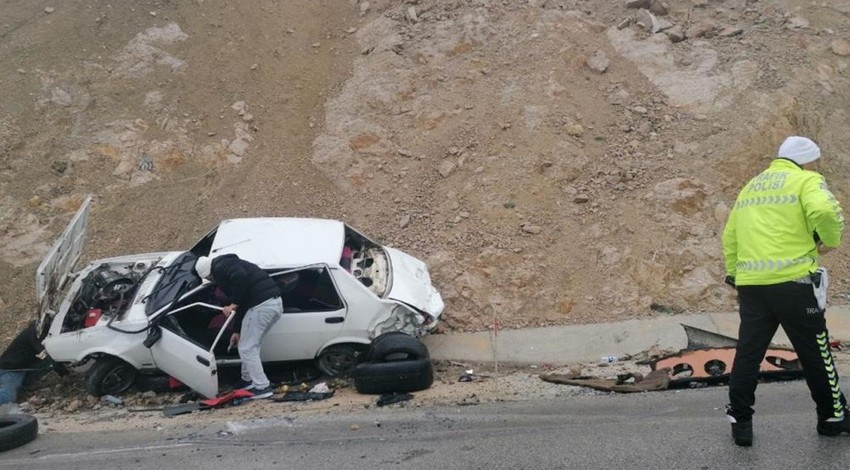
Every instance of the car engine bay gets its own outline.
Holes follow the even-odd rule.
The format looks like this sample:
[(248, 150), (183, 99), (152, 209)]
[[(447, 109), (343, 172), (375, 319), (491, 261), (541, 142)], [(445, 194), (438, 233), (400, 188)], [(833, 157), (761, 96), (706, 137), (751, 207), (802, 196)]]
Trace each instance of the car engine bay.
[(88, 273), (84, 279), (64, 319), (61, 333), (75, 331), (95, 325), (101, 317), (110, 318), (116, 318), (129, 308), (141, 281), (155, 263), (140, 262), (130, 263), (104, 263)]

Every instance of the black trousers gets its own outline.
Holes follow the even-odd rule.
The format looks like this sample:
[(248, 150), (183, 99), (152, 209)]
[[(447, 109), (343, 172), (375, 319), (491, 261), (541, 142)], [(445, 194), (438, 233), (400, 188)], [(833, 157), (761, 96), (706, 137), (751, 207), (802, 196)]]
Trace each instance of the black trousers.
[(740, 314), (739, 340), (731, 374), (729, 389), (730, 405), (729, 414), (739, 421), (752, 420), (760, 364), (779, 325), (783, 327), (801, 362), (807, 383), (816, 406), (819, 420), (842, 417), (846, 406), (846, 400), (839, 387), (839, 378), (829, 346), (824, 312), (819, 309), (811, 285), (792, 282), (762, 286), (738, 286)]

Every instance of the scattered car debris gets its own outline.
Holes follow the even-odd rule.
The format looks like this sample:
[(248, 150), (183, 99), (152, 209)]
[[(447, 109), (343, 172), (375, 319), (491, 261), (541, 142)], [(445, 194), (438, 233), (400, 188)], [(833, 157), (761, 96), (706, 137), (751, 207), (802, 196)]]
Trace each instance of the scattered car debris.
[(331, 390), (327, 392), (287, 392), (280, 396), (271, 398), (273, 402), (279, 402), (313, 401), (321, 401), (333, 397), (335, 392)]
[[(653, 371), (662, 370), (670, 371), (670, 387), (689, 386), (694, 382), (719, 383), (727, 381), (731, 373), (738, 341), (737, 339), (691, 326), (682, 324), (688, 339), (688, 346), (679, 352), (638, 362), (638, 364), (649, 365)], [(802, 368), (797, 355), (793, 349), (774, 346), (768, 349), (760, 368), (760, 377), (781, 380), (790, 380), (802, 377)]]
[(332, 391), (328, 386), (326, 382), (317, 383), (314, 387), (309, 390), (309, 393), (328, 393)]
[[(678, 353), (650, 361), (649, 364), (652, 370), (669, 370), (671, 378), (674, 382), (685, 383), (697, 380), (715, 381), (719, 382), (729, 377), (736, 352), (734, 347), (723, 347), (723, 348), (685, 349)], [(796, 352), (791, 349), (781, 348), (769, 348), (759, 370), (761, 377), (788, 378), (794, 378), (801, 377), (803, 371)]]
[[(675, 353), (660, 355), (658, 351), (651, 351), (636, 356), (645, 357), (634, 364), (650, 366), (651, 372), (645, 376), (634, 372), (619, 374), (616, 379), (582, 376), (580, 370), (567, 374), (557, 374), (541, 375), (541, 379), (548, 382), (588, 387), (598, 390), (625, 393), (661, 390), (684, 387), (697, 388), (728, 381), (732, 368), (738, 340), (734, 338), (695, 327), (682, 324), (688, 339), (687, 347)], [(802, 377), (803, 371), (797, 355), (792, 349), (772, 346), (767, 352), (760, 369), (760, 377), (775, 380), (790, 380)]]
[(156, 407), (132, 408), (128, 408), (127, 411), (131, 413), (135, 413), (156, 412), (160, 412), (165, 410), (165, 406), (154, 406)]
[(539, 376), (542, 380), (552, 383), (579, 386), (591, 388), (597, 390), (622, 393), (632, 393), (665, 390), (669, 387), (670, 377), (667, 370), (659, 370), (651, 372), (645, 377), (641, 378), (633, 374), (625, 374), (614, 379), (606, 379), (594, 377), (578, 376), (571, 374), (546, 374)]
[(197, 402), (193, 403), (189, 403), (167, 406), (163, 408), (163, 416), (170, 417), (191, 413), (198, 410), (207, 409), (207, 407), (202, 407), (200, 403)]
[(250, 400), (253, 395), (250, 391), (242, 389), (238, 389), (226, 393), (214, 398), (199, 401), (191, 403), (183, 403), (164, 407), (162, 411), (164, 416), (170, 417), (205, 410), (217, 408), (229, 405), (234, 406), (244, 403), (246, 400)]
[(112, 395), (104, 395), (103, 397), (102, 395), (102, 400), (112, 405), (117, 406), (122, 406), (125, 402), (121, 399)]
[(376, 402), (376, 406), (380, 407), (411, 400), (413, 397), (413, 395), (405, 393), (393, 393), (389, 394), (385, 394), (380, 396)]
[(606, 356), (601, 356), (600, 359), (600, 363), (603, 364), (610, 364), (614, 363), (619, 362), (623, 359), (622, 358), (612, 355), (608, 355)]
[(475, 380), (474, 370), (472, 369), (468, 369), (462, 374), (458, 380), (460, 382), (471, 382)]

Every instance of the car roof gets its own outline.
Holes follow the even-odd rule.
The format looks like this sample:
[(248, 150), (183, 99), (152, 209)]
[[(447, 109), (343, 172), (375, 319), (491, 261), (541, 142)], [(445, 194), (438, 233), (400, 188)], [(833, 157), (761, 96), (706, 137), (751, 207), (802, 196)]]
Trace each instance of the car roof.
[(265, 269), (289, 268), (322, 263), (333, 265), (339, 264), (344, 242), (345, 226), (342, 222), (336, 220), (304, 218), (244, 218), (223, 220), (218, 226), (210, 252), (213, 257), (232, 253)]

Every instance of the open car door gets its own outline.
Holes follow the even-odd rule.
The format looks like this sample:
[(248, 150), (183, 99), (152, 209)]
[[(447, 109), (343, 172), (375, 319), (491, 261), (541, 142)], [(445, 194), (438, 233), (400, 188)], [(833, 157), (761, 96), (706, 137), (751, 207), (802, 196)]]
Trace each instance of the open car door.
[(64, 288), (74, 267), (81, 256), (85, 240), (92, 198), (88, 196), (69, 224), (47, 254), (36, 271), (36, 290), (39, 312), (38, 331), (45, 334), (52, 318), (55, 314)]
[(233, 321), (234, 315), (229, 316), (213, 341), (212, 346), (207, 349), (191, 339), (173, 315), (182, 311), (192, 309), (208, 309), (221, 312), (222, 307), (200, 302), (196, 302), (168, 313), (159, 323), (158, 329), (161, 336), (150, 348), (154, 361), (159, 369), (167, 373), (207, 398), (214, 398), (218, 393), (218, 380), (216, 359), (213, 351), (229, 325)]

